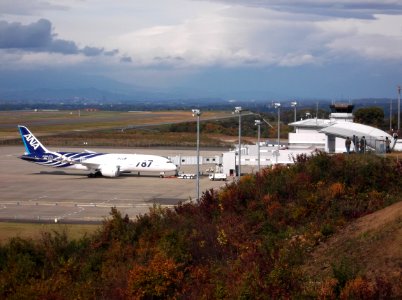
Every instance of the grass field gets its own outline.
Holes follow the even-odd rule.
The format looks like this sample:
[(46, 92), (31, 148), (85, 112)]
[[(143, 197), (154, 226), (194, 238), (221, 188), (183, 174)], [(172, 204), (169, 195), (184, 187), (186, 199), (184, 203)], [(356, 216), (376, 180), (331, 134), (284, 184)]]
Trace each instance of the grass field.
[(101, 225), (77, 224), (53, 224), (19, 223), (0, 222), (0, 243), (4, 243), (11, 238), (16, 237), (27, 239), (40, 239), (41, 235), (45, 232), (61, 232), (65, 231), (70, 239), (78, 239), (86, 234), (91, 234), (95, 232)]
[[(133, 112), (99, 111), (90, 112), (86, 111), (76, 112), (78, 111), (64, 111), (0, 111), (0, 139), (18, 138), (17, 124), (29, 126), (29, 128), (39, 136), (53, 134), (76, 131), (87, 131), (122, 128), (141, 126), (146, 126), (169, 123), (175, 123), (192, 121), (196, 122), (190, 111), (181, 111)], [(202, 116), (202, 120), (230, 117), (232, 113), (219, 111), (217, 112), (205, 112)]]
[[(144, 111), (132, 112), (100, 111), (89, 112), (84, 110), (79, 113), (75, 111), (13, 111), (11, 112), (0, 112), (0, 145), (9, 145), (22, 144), (17, 128), (18, 124), (26, 125), (44, 144), (50, 147), (96, 147), (100, 146), (133, 147), (178, 146), (185, 147), (194, 146), (196, 142), (194, 132), (170, 132), (166, 129), (170, 124), (192, 122), (196, 122), (190, 111), (166, 111), (148, 112)], [(230, 145), (218, 138), (204, 134), (200, 146), (217, 147)], [(213, 113), (208, 111), (202, 114), (201, 121), (228, 118), (232, 118), (231, 112), (218, 111)]]

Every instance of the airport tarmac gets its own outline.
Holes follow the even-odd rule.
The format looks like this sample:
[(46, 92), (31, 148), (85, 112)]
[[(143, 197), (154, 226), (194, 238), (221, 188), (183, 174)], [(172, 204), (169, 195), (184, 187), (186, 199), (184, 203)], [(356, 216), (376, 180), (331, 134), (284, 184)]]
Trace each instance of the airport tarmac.
[[(38, 165), (24, 161), (18, 158), (24, 151), (24, 147), (10, 146), (8, 147), (0, 147), (0, 220), (52, 222), (56, 219), (60, 222), (92, 222), (100, 221), (109, 216), (111, 207), (116, 207), (123, 215), (127, 214), (131, 218), (149, 212), (149, 208), (155, 204), (164, 207), (172, 207), (180, 202), (191, 201), (196, 198), (196, 179), (160, 178), (156, 174), (152, 176), (141, 176), (130, 174), (124, 174), (115, 178), (87, 178), (87, 172), (52, 168)], [(187, 155), (195, 155), (195, 150), (143, 149), (101, 149), (91, 149), (91, 150), (106, 153), (142, 153), (166, 156)], [(226, 182), (211, 181), (203, 175), (200, 179), (200, 193), (211, 188), (218, 189)], [(222, 153), (218, 151), (201, 151), (200, 155), (214, 155)], [(186, 166), (186, 172), (195, 171), (196, 166)], [(69, 151), (80, 151), (84, 149), (61, 149)], [(201, 166), (199, 170), (204, 170), (208, 166)]]

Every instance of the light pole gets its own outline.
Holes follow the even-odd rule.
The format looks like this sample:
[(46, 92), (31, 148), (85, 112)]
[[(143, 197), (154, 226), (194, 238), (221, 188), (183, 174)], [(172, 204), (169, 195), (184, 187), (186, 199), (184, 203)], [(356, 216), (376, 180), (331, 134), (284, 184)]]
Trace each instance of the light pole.
[(389, 130), (392, 131), (392, 97), (390, 100), (390, 115), (389, 120), (390, 118)]
[(278, 125), (277, 123), (278, 131), (277, 144), (277, 148), (276, 163), (278, 163), (279, 150), (280, 146), (280, 108), (281, 104), (279, 103), (274, 103), (274, 107), (277, 108), (278, 112)]
[(240, 107), (235, 107), (235, 113), (238, 113), (239, 115), (239, 134), (238, 157), (239, 157), (238, 164), (238, 179), (240, 179), (241, 175), (241, 117), (242, 107), (238, 106)]
[(294, 122), (298, 121), (297, 120), (296, 115), (296, 108), (298, 104), (296, 101), (292, 101), (294, 102), (291, 102), (291, 106), (294, 107)]
[(397, 130), (398, 134), (400, 130), (400, 98), (401, 88), (402, 87), (398, 86), (398, 116), (397, 129), (398, 131)]
[(200, 188), (199, 179), (199, 173), (200, 175), (199, 168), (199, 154), (200, 132), (200, 117), (201, 113), (199, 109), (192, 109), (192, 115), (197, 117), (197, 172), (196, 179), (197, 177), (196, 187), (197, 201), (199, 201)]
[[(296, 108), (298, 103), (296, 101), (292, 101), (294, 102), (291, 102), (291, 106), (294, 107), (294, 122), (298, 121), (297, 120), (296, 113)], [(296, 132), (296, 126), (294, 126), (294, 132)]]
[(260, 172), (260, 132), (261, 120), (255, 120), (255, 125), (258, 126), (258, 135), (257, 142), (258, 148), (257, 146), (258, 150), (258, 172)]

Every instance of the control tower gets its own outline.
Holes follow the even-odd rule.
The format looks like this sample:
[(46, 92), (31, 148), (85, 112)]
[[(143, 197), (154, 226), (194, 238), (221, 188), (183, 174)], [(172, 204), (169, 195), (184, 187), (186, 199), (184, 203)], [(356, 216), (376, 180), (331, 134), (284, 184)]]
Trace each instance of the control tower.
[(341, 103), (330, 104), (331, 113), (330, 116), (330, 121), (333, 122), (353, 122), (353, 113), (354, 106), (353, 104)]

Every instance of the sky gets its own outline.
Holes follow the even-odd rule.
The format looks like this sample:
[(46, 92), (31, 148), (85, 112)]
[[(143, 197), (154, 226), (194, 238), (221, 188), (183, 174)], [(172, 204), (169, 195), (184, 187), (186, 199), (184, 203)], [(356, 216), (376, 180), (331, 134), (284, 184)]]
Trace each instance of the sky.
[(0, 74), (10, 86), (45, 88), (51, 85), (60, 88), (83, 87), (101, 87), (112, 89), (127, 87), (138, 87), (155, 91), (165, 91), (191, 97), (220, 97), (230, 99), (281, 99), (314, 98), (339, 99), (397, 97), (397, 86), (402, 83), (402, 0), (339, 0), (203, 0), (118, 0), (0, 0)]

